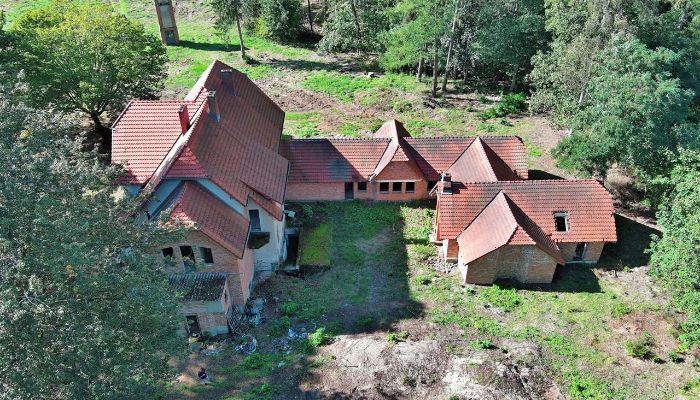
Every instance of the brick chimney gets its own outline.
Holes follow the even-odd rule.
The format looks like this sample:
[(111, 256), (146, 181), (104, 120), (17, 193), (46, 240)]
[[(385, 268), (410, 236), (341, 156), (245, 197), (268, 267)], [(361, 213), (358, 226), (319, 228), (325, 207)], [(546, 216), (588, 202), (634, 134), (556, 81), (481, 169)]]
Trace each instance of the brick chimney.
[(224, 69), (221, 69), (221, 74), (222, 84), (225, 88), (229, 89), (233, 89), (233, 76), (232, 78), (233, 73), (232, 69), (228, 68)]
[(210, 91), (207, 93), (208, 111), (209, 116), (215, 121), (218, 122), (220, 121), (220, 114), (217, 102), (216, 95), (216, 91)]
[(186, 104), (184, 104), (179, 107), (178, 115), (181, 127), (181, 132), (182, 134), (186, 133), (190, 126), (189, 116), (188, 109)]
[(440, 188), (441, 186), (441, 194), (448, 194), (446, 195), (452, 194), (452, 187), (451, 174), (448, 172), (443, 172), (441, 175)]

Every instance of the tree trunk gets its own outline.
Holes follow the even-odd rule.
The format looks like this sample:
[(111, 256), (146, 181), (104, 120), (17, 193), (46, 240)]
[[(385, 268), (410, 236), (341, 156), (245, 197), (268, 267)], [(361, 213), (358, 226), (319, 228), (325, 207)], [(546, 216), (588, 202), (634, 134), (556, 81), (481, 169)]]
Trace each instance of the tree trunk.
[(445, 70), (442, 85), (442, 92), (444, 97), (446, 92), (448, 79), (449, 75), (449, 67), (451, 59), (454, 39), (454, 35), (456, 28), (457, 16), (461, 0), (457, 0), (455, 4), (455, 8), (452, 23), (447, 55), (446, 60)]
[(511, 93), (514, 92), (517, 87), (516, 81), (517, 77), (517, 72), (519, 67), (516, 65), (513, 69), (511, 77), (510, 88), (511, 89), (509, 89)]
[(307, 4), (308, 18), (310, 26), (311, 33), (314, 34), (313, 23), (312, 13), (311, 9), (310, 0), (307, 0)]
[(95, 139), (95, 144), (99, 146), (99, 151), (104, 154), (110, 154), (111, 150), (111, 130), (103, 125), (100, 119), (99, 114), (95, 113), (90, 113), (90, 118), (92, 119), (94, 126)]
[(242, 60), (244, 60), (246, 56), (245, 55), (245, 50), (243, 38), (240, 21), (240, 14), (236, 14), (236, 25), (239, 39), (240, 47), (240, 55)]
[(436, 35), (434, 46), (433, 59), (433, 72), (432, 85), (431, 95), (434, 99), (437, 94), (438, 69), (439, 65), (438, 61), (439, 43), (439, 39)]
[(420, 82), (422, 77), (423, 71), (424, 62), (424, 58), (422, 57), (421, 57), (418, 64), (416, 76), (417, 81)]
[(350, 0), (350, 3), (353, 16), (356, 33), (358, 40), (361, 40), (361, 33), (359, 21), (356, 7), (355, 2), (355, 0)]

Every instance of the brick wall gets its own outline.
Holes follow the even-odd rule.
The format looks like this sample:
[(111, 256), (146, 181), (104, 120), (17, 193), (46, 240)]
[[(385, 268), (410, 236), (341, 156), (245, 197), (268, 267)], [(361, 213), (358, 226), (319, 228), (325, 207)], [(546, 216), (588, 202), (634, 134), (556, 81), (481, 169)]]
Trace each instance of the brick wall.
[[(597, 263), (600, 257), (605, 244), (605, 242), (589, 242), (583, 257), (582, 262)], [(563, 256), (564, 260), (568, 262), (573, 261), (575, 254), (577, 243), (557, 243)]]
[(556, 261), (547, 254), (534, 246), (522, 246), (506, 245), (466, 265), (461, 259), (459, 263), (459, 267), (464, 283), (491, 284), (497, 279), (515, 279), (524, 283), (550, 283), (556, 267)]
[(334, 200), (344, 200), (344, 182), (333, 182), (331, 183), (288, 183), (286, 191), (286, 199), (290, 201), (311, 201)]
[[(232, 253), (221, 246), (206, 235), (196, 230), (192, 230), (187, 232), (184, 238), (180, 241), (176, 243), (170, 243), (166, 247), (173, 247), (173, 265), (166, 269), (168, 272), (177, 273), (185, 272), (180, 251), (179, 246), (184, 245), (193, 246), (198, 272), (221, 272), (229, 274), (228, 285), (228, 292), (234, 304), (239, 305), (244, 305), (249, 296), (249, 290), (248, 286), (252, 279), (253, 273), (252, 252), (248, 248), (244, 253), (243, 259), (239, 259)], [(214, 264), (203, 264), (198, 246), (211, 248)], [(160, 255), (160, 248), (158, 252)]]
[[(345, 187), (343, 182), (333, 182), (331, 183), (291, 183), (287, 185), (286, 198), (290, 201), (336, 201), (345, 200)], [(380, 182), (376, 181), (371, 182), (367, 182), (367, 190), (362, 192), (358, 190), (357, 182), (353, 182), (353, 190), (354, 198), (362, 200), (393, 201), (406, 201), (430, 198), (427, 186), (427, 181), (422, 180), (414, 181), (414, 192), (406, 192), (406, 182), (402, 182), (402, 188), (401, 192), (394, 192), (391, 182), (389, 182), (389, 191), (385, 193), (380, 191)]]

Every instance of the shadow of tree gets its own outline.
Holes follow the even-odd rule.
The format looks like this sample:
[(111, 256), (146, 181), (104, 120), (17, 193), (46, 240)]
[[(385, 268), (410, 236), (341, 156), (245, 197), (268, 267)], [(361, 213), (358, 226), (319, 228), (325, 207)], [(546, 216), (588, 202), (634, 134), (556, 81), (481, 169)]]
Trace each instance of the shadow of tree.
[[(220, 43), (203, 43), (195, 42), (187, 40), (181, 40), (178, 45), (173, 47), (182, 47), (191, 49), (195, 50), (210, 51), (217, 51), (232, 52), (240, 50), (240, 45), (231, 45)], [(248, 51), (248, 46), (244, 48)]]
[(626, 267), (633, 268), (647, 265), (649, 261), (649, 254), (645, 252), (649, 248), (653, 235), (661, 236), (661, 232), (655, 229), (620, 214), (615, 214), (615, 219), (618, 239), (616, 243), (610, 243), (606, 244), (598, 264), (599, 267), (610, 269), (622, 269)]

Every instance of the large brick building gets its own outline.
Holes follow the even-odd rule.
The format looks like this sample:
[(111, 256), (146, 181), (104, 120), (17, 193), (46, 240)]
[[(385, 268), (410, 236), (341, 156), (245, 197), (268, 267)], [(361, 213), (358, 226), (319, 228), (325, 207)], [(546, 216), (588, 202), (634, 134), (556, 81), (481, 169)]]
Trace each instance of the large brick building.
[(122, 184), (128, 192), (143, 199), (142, 221), (164, 218), (190, 227), (185, 237), (158, 250), (166, 264), (172, 286), (182, 293), (183, 328), (191, 334), (204, 331), (216, 334), (226, 332), (249, 297), (254, 277), (275, 271), (286, 257), (285, 201), (350, 200), (401, 201), (437, 197), (436, 227), (431, 237), (443, 258), (458, 262), (464, 281), (485, 284), (500, 278), (514, 278), (526, 282), (550, 282), (556, 265), (571, 262), (597, 261), (604, 243), (616, 240), (611, 197), (598, 181), (528, 181), (527, 156), (523, 141), (516, 136), (485, 137), (412, 138), (400, 122), (390, 119), (371, 138), (281, 140), (285, 113), (243, 74), (217, 60), (206, 70), (184, 100), (131, 101), (113, 126), (113, 163), (123, 164), (126, 172)]

